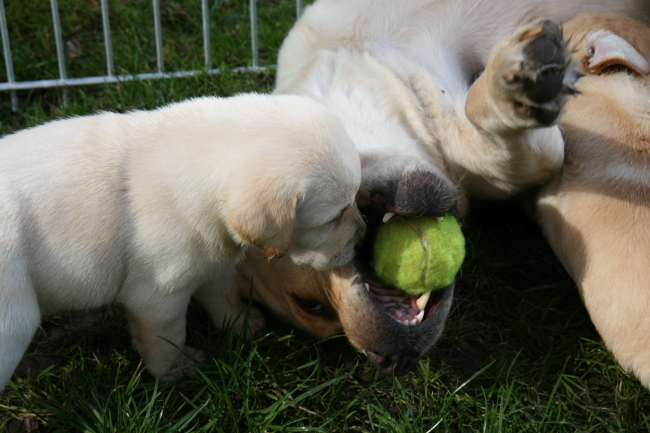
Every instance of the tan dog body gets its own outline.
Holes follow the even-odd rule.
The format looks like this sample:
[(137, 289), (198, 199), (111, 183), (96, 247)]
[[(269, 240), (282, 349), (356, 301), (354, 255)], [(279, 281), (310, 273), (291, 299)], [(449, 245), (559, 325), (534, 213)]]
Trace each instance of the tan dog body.
[(538, 203), (538, 218), (554, 250), (578, 286), (592, 320), (608, 347), (624, 368), (638, 376), (644, 385), (650, 386), (650, 86), (648, 62), (650, 58), (650, 28), (629, 19), (605, 14), (586, 14), (566, 23), (565, 32), (581, 61), (585, 75), (578, 83), (580, 94), (568, 101), (561, 125), (566, 142), (566, 160), (561, 174), (541, 193)]
[(268, 257), (283, 256), (321, 269), (344, 264), (352, 258), (355, 244), (364, 231), (354, 201), (360, 180), (359, 156), (340, 122), (320, 105), (305, 98), (243, 95), (231, 98), (202, 98), (171, 105), (151, 112), (107, 113), (56, 121), (5, 137), (0, 142), (0, 390), (4, 387), (30, 341), (42, 315), (73, 309), (93, 308), (115, 302), (125, 306), (135, 344), (153, 374), (160, 376), (182, 361), (180, 350), (193, 352), (185, 346), (185, 311), (193, 294), (207, 307), (217, 325), (236, 319), (245, 307), (232, 284), (235, 265), (247, 244), (256, 247)]
[[(361, 154), (362, 180), (357, 202), (368, 219), (370, 236), (385, 214), (441, 215), (467, 212), (467, 198), (500, 199), (553, 180), (564, 163), (564, 138), (556, 123), (576, 79), (580, 60), (573, 61), (557, 24), (590, 10), (621, 14), (650, 22), (650, 4), (643, 0), (578, 0), (420, 1), (320, 0), (308, 7), (283, 44), (279, 57), (276, 93), (305, 95), (322, 103), (339, 115)], [(405, 373), (440, 335), (449, 307), (453, 285), (446, 294), (434, 293), (429, 300), (415, 299), (382, 284), (372, 273), (371, 257), (360, 257), (345, 272), (349, 286), (330, 271), (301, 270), (283, 259), (268, 267), (253, 251), (240, 267), (240, 276), (255, 276), (263, 302), (285, 306), (278, 313), (286, 320), (322, 336), (342, 327), (356, 348), (367, 353), (382, 371)], [(642, 184), (646, 180), (643, 163), (635, 162)], [(250, 278), (239, 278), (240, 290), (250, 287)], [(599, 221), (623, 228), (625, 224), (603, 218)], [(283, 296), (291, 302), (268, 300), (269, 296)], [(364, 327), (359, 327), (358, 311), (364, 311)], [(640, 267), (648, 255), (640, 254), (636, 258)], [(336, 299), (353, 299), (346, 304), (343, 308)], [(644, 69), (643, 61), (633, 60)]]

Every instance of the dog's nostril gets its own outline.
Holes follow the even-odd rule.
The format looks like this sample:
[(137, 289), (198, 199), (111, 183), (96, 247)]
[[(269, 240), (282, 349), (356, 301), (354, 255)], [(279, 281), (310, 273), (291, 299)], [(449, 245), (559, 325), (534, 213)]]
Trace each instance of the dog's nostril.
[(406, 374), (412, 370), (418, 363), (421, 357), (419, 354), (415, 356), (407, 353), (397, 354), (386, 354), (382, 355), (368, 350), (367, 355), (370, 360), (382, 374), (394, 374), (397, 376), (401, 376)]
[(381, 373), (387, 374), (391, 374), (394, 364), (395, 364), (393, 360), (390, 355), (381, 355), (375, 352), (369, 351), (368, 350), (367, 355), (369, 359), (377, 368)]

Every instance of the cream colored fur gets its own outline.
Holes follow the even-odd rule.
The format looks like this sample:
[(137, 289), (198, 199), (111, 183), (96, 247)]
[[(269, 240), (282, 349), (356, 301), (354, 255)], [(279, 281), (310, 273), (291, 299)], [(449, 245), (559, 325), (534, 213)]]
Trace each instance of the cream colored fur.
[[(460, 213), (467, 212), (467, 197), (494, 199), (509, 197), (529, 188), (555, 180), (540, 203), (541, 220), (556, 251), (578, 283), (596, 325), (616, 357), (650, 387), (650, 328), (648, 312), (648, 198), (647, 139), (648, 123), (647, 56), (635, 35), (625, 34), (628, 44), (618, 44), (614, 25), (605, 41), (619, 47), (623, 57), (608, 50), (598, 51), (587, 72), (598, 74), (611, 58), (627, 59), (627, 68), (640, 75), (587, 77), (577, 83), (583, 95), (575, 99), (562, 94), (537, 105), (527, 97), (520, 80), (525, 74), (527, 48), (540, 34), (555, 38), (560, 30), (547, 17), (560, 24), (585, 11), (599, 11), (615, 13), (650, 23), (650, 3), (644, 0), (413, 0), (319, 0), (304, 13), (283, 44), (279, 58), (276, 93), (305, 95), (322, 103), (339, 115), (361, 154), (363, 176), (360, 199), (384, 178), (389, 179), (392, 165), (381, 162), (409, 158), (430, 162), (457, 187)], [(281, 305), (279, 316), (323, 336), (342, 328), (358, 349), (369, 352), (383, 331), (385, 342), (396, 333), (381, 324), (380, 317), (364, 317), (368, 332), (357, 326), (356, 313), (337, 302), (353, 293), (364, 276), (350, 265), (344, 271), (307, 273), (286, 262), (267, 268), (257, 253), (242, 263), (240, 275), (254, 276), (260, 282), (259, 294), (268, 304)], [(300, 306), (270, 298), (279, 292), (317, 301), (314, 307), (335, 312), (325, 324), (300, 311)], [(542, 124), (531, 114), (538, 109), (564, 109), (563, 129), (553, 121)], [(564, 85), (571, 86), (584, 56), (564, 65)], [(570, 137), (569, 164), (563, 171), (565, 145), (562, 130), (577, 124)], [(609, 141), (624, 143), (624, 150), (604, 150)], [(301, 276), (289, 281), (276, 276), (295, 273)], [(250, 287), (250, 279), (242, 278), (240, 289)], [(589, 192), (574, 193), (574, 188), (584, 188), (587, 181)], [(598, 140), (593, 140), (594, 131), (605, 131)], [(300, 281), (301, 290), (295, 290), (291, 281)], [(568, 59), (571, 47), (563, 47)]]
[(67, 310), (91, 308), (114, 302), (124, 305), (135, 345), (153, 374), (162, 375), (185, 360), (179, 350), (196, 355), (185, 343), (185, 312), (192, 294), (206, 306), (217, 326), (237, 319), (245, 306), (232, 284), (235, 266), (247, 244), (255, 247), (271, 258), (283, 256), (321, 269), (348, 263), (364, 228), (354, 201), (360, 182), (360, 158), (342, 124), (320, 104), (300, 96), (267, 96), (251, 94), (222, 99), (207, 97), (170, 105), (154, 111), (136, 111), (125, 114), (105, 113), (56, 121), (10, 135), (0, 140), (0, 390), (5, 386), (39, 324), (41, 316)]
[[(406, 154), (426, 159), (441, 168), (463, 193), (486, 199), (507, 197), (528, 187), (545, 183), (560, 169), (563, 159), (563, 142), (558, 126), (545, 127), (525, 116), (518, 115), (512, 108), (513, 99), (521, 98), (521, 90), (515, 86), (508, 88), (502, 80), (503, 75), (516, 70), (522, 59), (520, 35), (528, 29), (525, 25), (548, 17), (561, 22), (581, 12), (598, 9), (634, 16), (644, 7), (641, 0), (608, 1), (604, 0), (522, 0), (478, 1), (423, 0), (404, 2), (385, 0), (320, 0), (306, 10), (283, 44), (279, 57), (276, 93), (300, 94), (318, 100), (338, 114), (359, 150)], [(477, 81), (471, 81), (485, 69)]]
[(592, 320), (606, 344), (624, 368), (638, 377), (645, 386), (650, 387), (650, 83), (648, 64), (650, 57), (650, 29), (638, 22), (615, 15), (590, 13), (580, 16), (565, 24), (565, 31), (586, 75), (578, 84), (579, 95), (569, 101), (561, 125), (566, 141), (566, 159), (562, 172), (542, 191), (538, 203), (538, 218), (554, 250), (578, 286)]

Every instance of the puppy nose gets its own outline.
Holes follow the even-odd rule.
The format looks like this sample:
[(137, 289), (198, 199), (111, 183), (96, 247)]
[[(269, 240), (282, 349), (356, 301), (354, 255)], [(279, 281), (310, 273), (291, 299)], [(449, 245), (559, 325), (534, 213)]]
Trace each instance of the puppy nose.
[(389, 374), (393, 373), (397, 376), (401, 376), (406, 374), (412, 370), (417, 365), (421, 358), (421, 355), (404, 352), (396, 354), (379, 354), (368, 350), (367, 355), (370, 360), (382, 374)]

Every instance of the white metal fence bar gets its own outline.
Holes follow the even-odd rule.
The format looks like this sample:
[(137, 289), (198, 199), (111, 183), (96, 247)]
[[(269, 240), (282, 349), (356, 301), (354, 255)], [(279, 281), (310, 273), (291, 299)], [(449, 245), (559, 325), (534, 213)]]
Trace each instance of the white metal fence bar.
[(211, 64), (211, 55), (210, 34), (209, 13), (208, 0), (202, 0), (202, 12), (203, 28), (204, 50), (204, 55), (206, 68), (210, 70)]
[(254, 68), (259, 66), (259, 56), (258, 43), (257, 20), (257, 4), (256, 0), (250, 0), (250, 10), (251, 32), (252, 58), (252, 65)]
[[(9, 86), (13, 86), (15, 84), (15, 80), (10, 46), (6, 16), (4, 5), (4, 1), (0, 0), (0, 30), (2, 41), (5, 62)], [(15, 112), (18, 108), (18, 102), (17, 95), (15, 90), (11, 90), (11, 98), (12, 108)]]
[(112, 39), (110, 27), (110, 18), (108, 4), (108, 0), (101, 0), (102, 22), (104, 36), (106, 56), (107, 68), (107, 73), (109, 77), (114, 76), (114, 65), (112, 43)]
[(157, 60), (158, 72), (162, 74), (164, 70), (163, 57), (162, 29), (160, 7), (160, 0), (153, 0), (154, 23), (155, 31), (155, 38), (156, 46)]
[[(58, 4), (58, 0), (51, 0), (51, 6), (55, 37), (57, 56), (59, 71), (61, 80), (65, 81), (67, 78), (67, 73), (65, 61), (65, 54), (63, 42), (62, 30), (60, 20)], [(68, 94), (67, 86), (63, 88), (64, 103), (67, 102)]]
[[(58, 87), (88, 85), (110, 83), (116, 83), (124, 81), (143, 80), (165, 78), (177, 78), (194, 76), (206, 72), (202, 70), (192, 70), (190, 71), (162, 72), (117, 75), (109, 76), (83, 77), (79, 78), (55, 79), (15, 82), (13, 84), (7, 83), (0, 83), (0, 91), (21, 90), (37, 89)], [(226, 70), (234, 73), (251, 72), (255, 72), (267, 69), (266, 67), (237, 67)], [(224, 69), (214, 68), (207, 71), (210, 74), (220, 74), (224, 72)]]
[[(73, 86), (114, 83), (125, 81), (183, 77), (193, 76), (206, 72), (210, 74), (220, 74), (225, 71), (220, 68), (211, 68), (211, 53), (209, 11), (208, 0), (202, 0), (202, 22), (206, 71), (199, 70), (168, 72), (164, 72), (162, 25), (160, 5), (160, 0), (153, 0), (155, 37), (158, 71), (154, 73), (125, 74), (115, 75), (114, 70), (114, 60), (110, 24), (108, 0), (101, 0), (102, 23), (105, 43), (107, 76), (68, 78), (65, 61), (65, 50), (59, 13), (58, 0), (50, 0), (54, 26), (59, 72), (60, 78), (26, 81), (16, 81), (13, 65), (8, 28), (4, 5), (4, 0), (0, 0), (0, 31), (7, 74), (7, 82), (0, 83), (0, 91), (10, 91), (13, 111), (17, 111), (18, 105), (17, 90), (26, 90), (59, 87), (63, 87), (65, 101), (68, 95), (67, 88)], [(227, 69), (235, 73), (260, 71), (267, 68), (259, 66), (257, 0), (249, 0), (251, 32), (252, 66)], [(301, 16), (303, 8), (303, 0), (296, 0), (296, 17)]]

